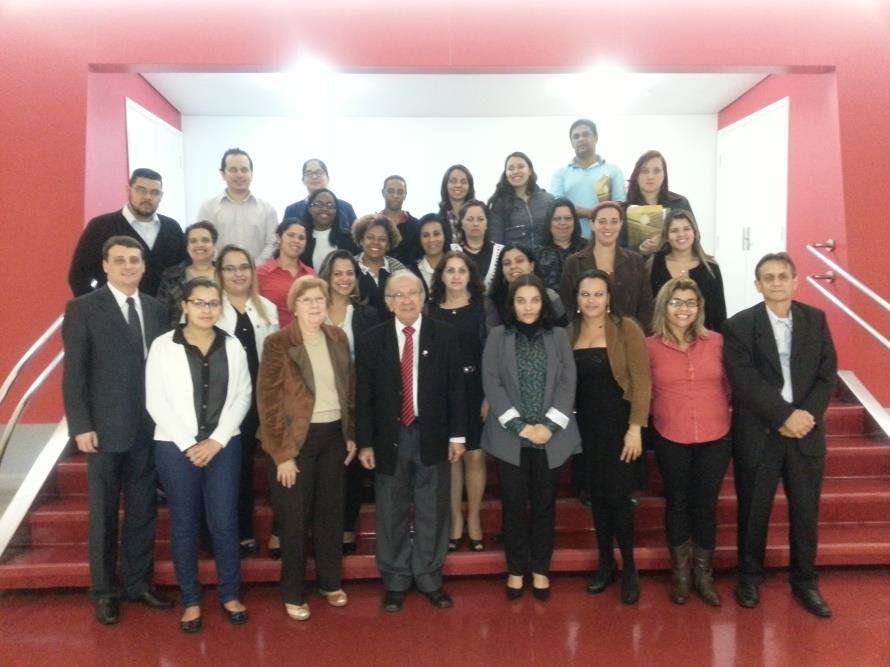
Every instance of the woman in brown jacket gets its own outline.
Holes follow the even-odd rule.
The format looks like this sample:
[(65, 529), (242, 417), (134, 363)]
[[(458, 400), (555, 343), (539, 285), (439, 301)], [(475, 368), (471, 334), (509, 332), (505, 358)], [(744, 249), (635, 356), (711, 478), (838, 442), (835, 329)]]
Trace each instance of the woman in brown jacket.
[(617, 541), (622, 556), (622, 576), (621, 599), (626, 604), (634, 604), (639, 598), (639, 583), (634, 562), (634, 526), (632, 497), (639, 474), (636, 468), (643, 465), (641, 430), (647, 424), (651, 393), (650, 367), (644, 333), (632, 318), (622, 317), (616, 307), (609, 275), (600, 269), (582, 273), (573, 292), (578, 304), (578, 315), (570, 330), (577, 372), (576, 407), (599, 554), (599, 570), (586, 589), (591, 593), (601, 593), (613, 582), (616, 569), (612, 540)]
[(580, 275), (594, 268), (607, 272), (611, 279), (612, 293), (611, 302), (624, 316), (634, 318), (645, 331), (649, 329), (653, 312), (654, 301), (649, 279), (642, 257), (635, 252), (620, 248), (618, 241), (624, 221), (624, 210), (621, 203), (606, 201), (594, 207), (591, 216), (593, 235), (590, 243), (582, 250), (568, 257), (565, 262), (559, 292), (569, 318), (575, 317), (577, 313), (576, 290)]
[(331, 606), (346, 606), (347, 597), (341, 586), (344, 470), (355, 454), (354, 431), (354, 370), (345, 333), (336, 327), (324, 323), (327, 315), (328, 285), (320, 278), (305, 276), (295, 281), (288, 293), (287, 306), (294, 319), (290, 326), (266, 338), (258, 382), (258, 401), (263, 449), (269, 455), (270, 476), (274, 478), (271, 493), (276, 516), (280, 517), (282, 562), (281, 587), (287, 615), (296, 620), (307, 620), (311, 615), (304, 592), (307, 533), (310, 528), (315, 542), (315, 556), (319, 591)]

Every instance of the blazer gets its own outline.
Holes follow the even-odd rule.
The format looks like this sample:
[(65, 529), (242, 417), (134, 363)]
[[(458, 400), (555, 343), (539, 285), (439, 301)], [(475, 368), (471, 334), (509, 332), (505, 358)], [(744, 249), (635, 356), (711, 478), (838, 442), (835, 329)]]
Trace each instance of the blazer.
[[(174, 331), (169, 331), (156, 339), (149, 352), (146, 368), (146, 407), (156, 424), (154, 438), (160, 441), (172, 441), (182, 452), (196, 444), (196, 436), (199, 430), (194, 405), (193, 383), (185, 347), (173, 341)], [(240, 342), (232, 336), (227, 335), (225, 343), (228, 366), (228, 380), (226, 397), (217, 426), (209, 437), (225, 447), (231, 438), (240, 433), (240, 426), (251, 405), (252, 390), (246, 355)]]
[[(262, 319), (250, 299), (247, 300), (245, 310), (253, 324), (255, 341), (258, 358), (262, 359), (265, 339), (271, 334), (279, 330), (278, 310), (274, 303), (259, 294), (258, 299), (263, 303), (268, 321)], [(216, 325), (234, 338), (237, 321), (237, 312), (228, 299), (224, 292), (223, 294), (221, 315)]]
[[(418, 408), (422, 464), (429, 466), (447, 461), (449, 439), (456, 437), (465, 437), (467, 420), (462, 358), (459, 346), (459, 332), (453, 327), (424, 315), (419, 336), (417, 380)], [(392, 475), (395, 471), (401, 424), (402, 390), (400, 358), (395, 326), (398, 321), (394, 318), (370, 328), (362, 337), (356, 339), (356, 433), (358, 446), (374, 448), (377, 472)]]
[(812, 456), (824, 456), (826, 447), (823, 417), (835, 389), (837, 362), (835, 350), (824, 313), (819, 309), (794, 301), (791, 307), (793, 326), (790, 364), (794, 403), (788, 403), (781, 396), (783, 380), (777, 346), (765, 303), (761, 303), (738, 313), (724, 323), (724, 358), (732, 392), (733, 409), (732, 424), (735, 458), (744, 465), (755, 464), (769, 440), (795, 409), (806, 409), (816, 419), (816, 425), (805, 438), (796, 440), (802, 454)]
[(173, 219), (159, 214), (160, 227), (154, 246), (150, 249), (119, 210), (95, 217), (88, 223), (79, 240), (74, 253), (69, 273), (69, 284), (75, 297), (91, 292), (93, 280), (99, 286), (104, 285), (107, 280), (102, 264), (102, 246), (107, 239), (116, 235), (130, 236), (135, 239), (142, 245), (145, 255), (146, 269), (140, 284), (140, 290), (152, 296), (157, 295), (163, 271), (167, 268), (188, 259), (184, 235), (181, 226)]
[[(653, 315), (654, 301), (650, 283), (643, 260), (637, 253), (616, 246), (614, 268), (612, 276), (612, 303), (616, 305), (621, 315), (635, 318), (645, 331), (649, 329)], [(586, 271), (597, 268), (592, 243), (584, 249), (566, 259), (560, 286), (560, 295), (569, 317), (574, 317), (577, 310), (575, 289), (579, 276)]]
[[(485, 396), (490, 407), (483, 429), (481, 447), (497, 458), (517, 466), (520, 462), (520, 437), (504, 427), (510, 420), (521, 416), (515, 406), (520, 402), (518, 371), (516, 360), (516, 332), (498, 325), (490, 331), (483, 353), (482, 368), (482, 379)], [(549, 419), (563, 426), (544, 447), (550, 469), (557, 468), (571, 455), (580, 451), (580, 433), (573, 413), (576, 385), (576, 370), (572, 350), (564, 328), (555, 328), (542, 334), (548, 359), (543, 403), (550, 406), (545, 414)]]
[[(153, 425), (145, 407), (145, 362), (143, 347), (132, 338), (125, 318), (109, 288), (105, 286), (68, 302), (63, 322), (62, 333), (65, 353), (62, 390), (70, 437), (93, 431), (97, 432), (100, 450), (107, 452), (125, 452), (140, 441), (150, 442)], [(159, 302), (146, 294), (140, 294), (145, 342), (148, 347), (167, 327), (167, 309)]]
[[(314, 377), (309, 356), (303, 343), (302, 335), (297, 322), (292, 322), (287, 328), (269, 335), (266, 340), (258, 377), (257, 401), (261, 427), (262, 448), (278, 464), (297, 457), (306, 440), (310, 425), (315, 399)], [(335, 326), (324, 324), (321, 329), (326, 339), (341, 408), (341, 426), (344, 440), (355, 440), (355, 374), (345, 333)]]

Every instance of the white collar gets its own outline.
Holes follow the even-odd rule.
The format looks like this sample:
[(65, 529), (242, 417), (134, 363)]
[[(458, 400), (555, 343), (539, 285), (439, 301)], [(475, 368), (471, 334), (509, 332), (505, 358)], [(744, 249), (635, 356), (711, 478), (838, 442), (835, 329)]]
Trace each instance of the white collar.
[[(127, 300), (129, 297), (110, 283), (106, 283), (119, 307), (124, 308), (127, 304)], [(132, 296), (137, 306), (141, 305), (138, 287)]]
[(122, 210), (122, 214), (130, 224), (159, 224), (160, 221), (157, 212), (154, 213), (151, 220), (145, 221), (137, 219), (130, 209), (129, 205), (125, 205)]

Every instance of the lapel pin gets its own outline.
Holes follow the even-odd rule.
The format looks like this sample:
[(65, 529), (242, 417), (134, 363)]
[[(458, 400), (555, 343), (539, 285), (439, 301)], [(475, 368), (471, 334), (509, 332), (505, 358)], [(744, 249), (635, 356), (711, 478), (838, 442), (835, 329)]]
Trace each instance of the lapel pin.
[(424, 349), (423, 351), (422, 349), (422, 354), (424, 357), (428, 356), (428, 350)]

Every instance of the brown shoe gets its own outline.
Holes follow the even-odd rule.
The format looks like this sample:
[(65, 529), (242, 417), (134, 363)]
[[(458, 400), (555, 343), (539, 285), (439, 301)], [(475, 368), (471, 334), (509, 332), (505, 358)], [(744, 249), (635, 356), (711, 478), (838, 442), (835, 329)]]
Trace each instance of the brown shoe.
[(713, 587), (712, 564), (713, 551), (704, 549), (695, 545), (693, 560), (693, 582), (694, 588), (704, 602), (709, 605), (715, 607), (719, 607), (723, 604), (720, 597)]
[(672, 586), (670, 594), (670, 599), (676, 604), (683, 605), (688, 601), (690, 590), (690, 575), (693, 546), (691, 541), (687, 541), (679, 546), (669, 548), (672, 566)]

